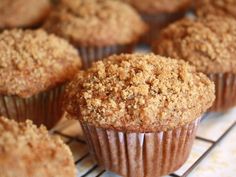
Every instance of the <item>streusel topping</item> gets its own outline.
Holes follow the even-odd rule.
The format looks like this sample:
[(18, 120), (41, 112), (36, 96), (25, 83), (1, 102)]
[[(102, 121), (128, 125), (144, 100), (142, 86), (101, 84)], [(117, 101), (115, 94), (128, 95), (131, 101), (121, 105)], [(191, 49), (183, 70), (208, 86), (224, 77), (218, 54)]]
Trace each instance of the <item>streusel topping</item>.
[(205, 18), (199, 18), (194, 20), (186, 19), (182, 20), (171, 25), (165, 29), (163, 31), (160, 35), (160, 39), (156, 41), (153, 47), (154, 52), (161, 55), (168, 57), (172, 57), (186, 60), (192, 65), (196, 66), (197, 70), (206, 73), (222, 73), (231, 72), (236, 73), (236, 21), (233, 19), (225, 17), (209, 16)]
[(70, 177), (75, 177), (76, 172), (74, 164), (72, 155), (69, 149), (63, 142), (59, 137), (54, 137), (50, 136), (46, 128), (42, 126), (38, 128), (29, 121), (24, 122), (26, 123), (18, 123), (13, 120), (5, 119), (7, 118), (0, 117), (0, 165), (1, 175), (6, 176), (29, 176), (34, 177), (39, 176), (50, 177), (54, 176), (63, 177), (67, 176)]
[(99, 46), (119, 44), (126, 44), (132, 42), (136, 42), (140, 36), (146, 31), (146, 26), (134, 9), (126, 4), (118, 1), (104, 0), (63, 0), (57, 9), (53, 11), (44, 26), (47, 31), (54, 33), (67, 39), (74, 44), (77, 45), (87, 46), (88, 45), (95, 46)]
[(199, 16), (207, 16), (210, 14), (220, 16), (227, 15), (225, 16), (230, 16), (236, 18), (236, 0), (198, 0), (194, 3), (196, 4), (196, 11)]
[(183, 61), (163, 57), (152, 54), (134, 54), (132, 55), (126, 54), (115, 55), (96, 63), (87, 71), (79, 73), (76, 78), (69, 85), (66, 90), (65, 102), (64, 105), (69, 114), (77, 116), (83, 122), (100, 127), (109, 128), (118, 130), (137, 131), (149, 132), (150, 131), (163, 131), (184, 125), (199, 117), (205, 111), (209, 108), (214, 100), (214, 84), (204, 75), (195, 71), (195, 69)]
[(81, 62), (77, 52), (72, 46), (65, 41), (53, 35), (48, 35), (45, 31), (41, 30), (32, 31), (30, 30), (22, 31), (24, 30), (9, 30), (0, 34), (0, 94), (17, 95), (23, 97), (28, 97), (34, 94), (52, 87), (71, 79), (78, 70), (81, 65)]

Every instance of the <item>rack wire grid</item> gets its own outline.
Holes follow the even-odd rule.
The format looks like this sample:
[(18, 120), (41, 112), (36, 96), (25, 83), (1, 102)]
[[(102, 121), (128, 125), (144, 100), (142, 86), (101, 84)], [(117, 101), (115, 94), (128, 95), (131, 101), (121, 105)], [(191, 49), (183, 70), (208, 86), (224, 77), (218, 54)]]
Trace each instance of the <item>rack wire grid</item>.
[[(170, 174), (169, 177), (185, 177), (190, 175), (204, 159), (208, 156), (211, 151), (215, 149), (218, 145), (236, 126), (236, 120), (234, 115), (236, 115), (236, 109), (230, 113), (220, 114), (216, 114), (212, 113), (204, 115), (200, 124), (195, 141), (193, 147), (192, 151), (188, 160), (181, 168), (174, 173)], [(105, 170), (97, 165), (92, 159), (88, 151), (85, 140), (83, 138), (82, 131), (78, 122), (70, 120), (71, 121), (65, 121), (53, 131), (53, 133), (60, 136), (71, 149), (74, 156), (76, 166), (78, 170), (78, 177), (115, 177), (119, 176)]]

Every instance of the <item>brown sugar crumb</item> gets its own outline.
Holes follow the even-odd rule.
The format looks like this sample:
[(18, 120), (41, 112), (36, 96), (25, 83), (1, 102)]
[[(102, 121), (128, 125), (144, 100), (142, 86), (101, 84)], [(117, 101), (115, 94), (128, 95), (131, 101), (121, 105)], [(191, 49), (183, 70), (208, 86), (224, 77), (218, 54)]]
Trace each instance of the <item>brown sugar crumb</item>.
[(97, 126), (119, 130), (151, 132), (154, 131), (163, 131), (184, 125), (199, 117), (205, 111), (209, 108), (214, 100), (214, 84), (204, 75), (195, 71), (195, 69), (183, 61), (163, 57), (152, 54), (134, 54), (132, 55), (126, 54), (115, 55), (96, 63), (87, 71), (79, 73), (75, 79), (70, 83), (66, 90), (64, 105), (69, 114), (76, 116), (83, 122)]
[(78, 70), (81, 65), (81, 62), (77, 52), (74, 48), (65, 41), (53, 35), (49, 35), (42, 30), (30, 31), (32, 30), (9, 30), (0, 34), (0, 93), (8, 95), (17, 95), (23, 97), (28, 97), (39, 92), (46, 90), (59, 84), (71, 79)]
[(236, 21), (233, 19), (225, 17), (209, 16), (205, 18), (200, 18), (193, 20), (188, 19), (184, 19), (171, 25), (165, 29), (163, 31), (160, 35), (160, 38), (154, 43), (153, 47), (153, 51), (157, 54), (159, 54), (164, 56), (187, 60), (192, 65), (196, 66), (197, 70), (206, 73), (222, 73), (231, 72), (236, 73), (236, 57), (235, 59), (236, 51)]
[(17, 123), (13, 120), (5, 119), (7, 118), (0, 117), (0, 168), (1, 176), (8, 177), (19, 176), (23, 177), (24, 176), (36, 177), (40, 176), (45, 177), (55, 177), (53, 176), (62, 177), (76, 177), (76, 172), (71, 152), (67, 146), (63, 142), (59, 137), (53, 137), (49, 135), (45, 127), (42, 126), (38, 129), (31, 121), (27, 121), (24, 123)]
[(227, 15), (225, 16), (230, 16), (236, 18), (236, 0), (198, 0), (195, 2), (196, 10), (197, 14), (200, 16), (207, 16), (210, 14), (220, 16)]
[(54, 33), (68, 40), (77, 46), (101, 46), (121, 44), (128, 44), (132, 42), (136, 42), (141, 35), (146, 32), (147, 28), (146, 26), (134, 9), (124, 3), (118, 1), (104, 0), (62, 0), (58, 7), (53, 11), (43, 27), (48, 31)]
[(0, 5), (0, 29), (6, 28), (27, 27), (31, 27), (37, 25), (43, 21), (48, 15), (51, 9), (51, 5), (50, 0), (1, 0)]
[(153, 14), (162, 13), (170, 13), (177, 12), (183, 10), (184, 10), (190, 6), (192, 2), (191, 0), (172, 0), (171, 2), (166, 0), (145, 0), (145, 4), (143, 1), (144, 0), (121, 0), (128, 3), (135, 7), (137, 10), (143, 13)]

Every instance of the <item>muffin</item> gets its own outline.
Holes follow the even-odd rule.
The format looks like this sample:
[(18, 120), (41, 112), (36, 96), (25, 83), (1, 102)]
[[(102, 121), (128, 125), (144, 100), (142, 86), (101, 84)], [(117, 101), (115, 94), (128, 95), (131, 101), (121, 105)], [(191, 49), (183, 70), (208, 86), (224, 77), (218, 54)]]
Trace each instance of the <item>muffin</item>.
[(151, 54), (124, 54), (120, 55), (115, 55), (101, 61), (95, 63), (91, 68), (86, 71), (78, 73), (77, 77), (67, 86), (65, 94), (64, 107), (67, 112), (78, 119), (82, 126), (90, 149), (90, 153), (94, 156), (97, 162), (106, 169), (117, 173), (123, 176), (136, 177), (149, 177), (165, 175), (178, 169), (186, 160), (191, 149), (195, 134), (201, 115), (210, 107), (214, 100), (214, 84), (203, 74), (196, 72), (194, 68), (182, 61), (162, 57)]
[(192, 0), (174, 0), (170, 1), (162, 0), (145, 0), (147, 1), (139, 0), (121, 0), (130, 4), (137, 9), (143, 18), (146, 23), (150, 26), (149, 30), (146, 34), (142, 40), (144, 42), (148, 44), (150, 44), (153, 40), (157, 38), (159, 33), (161, 29), (176, 20), (179, 19), (185, 15), (186, 11), (190, 8), (192, 4)]
[(34, 27), (39, 25), (48, 15), (50, 11), (51, 7), (50, 1), (48, 0), (1, 0), (0, 7), (0, 29), (8, 28), (25, 27)]
[(0, 34), (0, 115), (19, 121), (24, 121), (24, 118), (30, 119), (37, 125), (43, 124), (50, 128), (60, 120), (62, 114), (61, 107), (62, 92), (64, 88), (64, 84), (71, 80), (78, 71), (81, 64), (77, 50), (67, 42), (53, 35), (48, 34), (42, 30), (7, 30)]
[(67, 146), (63, 142), (59, 137), (50, 137), (45, 127), (42, 126), (38, 128), (29, 121), (22, 123), (17, 123), (13, 120), (5, 119), (7, 118), (0, 117), (0, 176), (3, 177), (64, 177), (76, 177), (76, 169), (74, 165), (73, 158), (71, 152)]
[(62, 0), (58, 6), (51, 14), (44, 26), (47, 31), (54, 33), (70, 41), (79, 51), (83, 60), (83, 67), (86, 68), (90, 67), (92, 62), (103, 58), (112, 54), (123, 53), (130, 53), (141, 35), (146, 31), (147, 27), (133, 8), (121, 2), (108, 0)]
[(210, 14), (221, 16), (225, 16), (224, 15), (231, 17), (236, 18), (236, 0), (199, 0), (195, 2), (195, 6), (197, 15), (202, 16), (206, 16)]
[(188, 19), (184, 19), (171, 25), (162, 32), (159, 39), (153, 44), (153, 51), (157, 54), (169, 57), (172, 57), (185, 60), (196, 67), (198, 71), (202, 72), (208, 75), (211, 80), (215, 82), (216, 90), (216, 99), (214, 105), (209, 111), (223, 112), (231, 108), (236, 105), (236, 57), (236, 22), (234, 19), (225, 17), (207, 16), (209, 17), (192, 20)]

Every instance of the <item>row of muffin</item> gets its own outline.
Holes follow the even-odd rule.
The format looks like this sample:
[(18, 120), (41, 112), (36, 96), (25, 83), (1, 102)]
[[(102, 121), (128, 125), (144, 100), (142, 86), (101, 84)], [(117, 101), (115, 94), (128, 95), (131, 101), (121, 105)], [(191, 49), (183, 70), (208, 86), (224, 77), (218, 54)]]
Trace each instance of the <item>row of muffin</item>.
[[(26, 118), (30, 118), (37, 124), (44, 123), (50, 128), (58, 121), (62, 114), (61, 106), (71, 115), (79, 119), (83, 127), (91, 152), (99, 163), (106, 168), (125, 176), (157, 176), (166, 174), (175, 170), (185, 161), (188, 156), (199, 120), (198, 118), (209, 108), (214, 100), (214, 85), (207, 77), (199, 72), (203, 72), (216, 82), (216, 105), (223, 109), (223, 105), (233, 103), (235, 94), (234, 63), (235, 43), (235, 21), (227, 17), (210, 16), (205, 18), (200, 18), (193, 20), (185, 19), (170, 26), (162, 32), (159, 39), (153, 45), (153, 51), (159, 54), (187, 60), (191, 64), (196, 66), (197, 70), (193, 67), (180, 60), (175, 60), (154, 55), (144, 55), (140, 54), (112, 56), (94, 64), (91, 68), (85, 71), (79, 71), (81, 62), (76, 49), (63, 40), (42, 30), (16, 30), (4, 31), (0, 36), (0, 86), (1, 100), (0, 109), (2, 115), (22, 121)], [(73, 80), (67, 87), (64, 98), (64, 105), (62, 105), (62, 96), (64, 92), (64, 86), (69, 80)], [(95, 4), (92, 2), (90, 8), (93, 15)], [(102, 13), (101, 17), (105, 18), (107, 14)], [(70, 7), (76, 7), (73, 2)], [(1, 146), (9, 144), (3, 142)], [(85, 13), (89, 12), (86, 7)]]
[[(102, 167), (124, 176), (139, 177), (157, 177), (168, 174), (176, 170), (185, 162), (189, 155), (201, 116), (212, 104), (215, 98), (214, 85), (207, 76), (201, 73), (184, 61), (167, 58), (152, 54), (123, 54), (112, 56), (96, 63), (86, 71), (80, 71), (66, 87), (64, 95), (63, 108), (72, 117), (78, 119), (82, 125), (91, 154)], [(51, 177), (55, 176), (62, 177), (75, 177), (76, 172), (71, 154), (68, 148), (60, 139), (49, 136), (44, 127), (38, 129), (30, 122), (20, 123), (4, 118), (0, 118), (0, 171), (4, 177), (29, 176), (33, 177), (40, 176)], [(51, 99), (42, 99), (45, 103)], [(52, 64), (52, 72), (56, 71)], [(38, 107), (39, 111), (43, 111), (42, 107)]]

